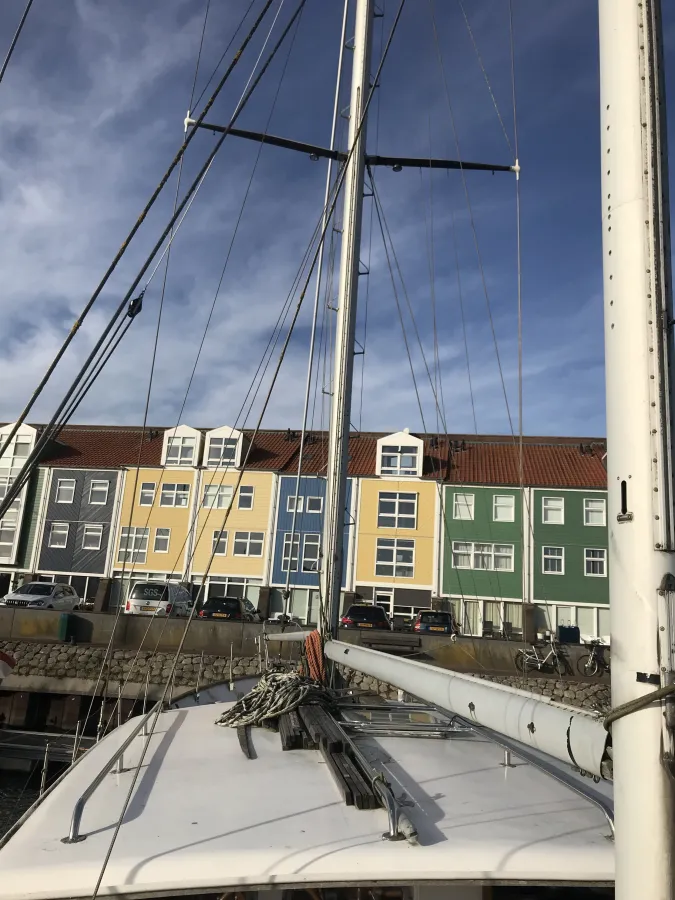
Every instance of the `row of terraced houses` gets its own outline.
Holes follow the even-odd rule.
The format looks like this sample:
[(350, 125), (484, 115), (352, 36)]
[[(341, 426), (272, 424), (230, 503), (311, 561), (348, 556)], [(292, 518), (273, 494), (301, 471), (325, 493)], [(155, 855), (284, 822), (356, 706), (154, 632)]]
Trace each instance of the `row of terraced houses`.
[[(208, 596), (243, 595), (270, 615), (284, 608), (284, 591), (290, 590), (290, 612), (305, 622), (317, 622), (328, 438), (322, 433), (305, 435), (302, 472), (297, 486), (301, 434), (291, 431), (263, 431), (254, 436), (227, 426), (208, 430), (182, 426), (171, 429), (69, 425), (47, 449), (39, 469), (0, 524), (0, 594), (29, 579), (68, 582), (98, 609), (111, 609), (124, 600), (130, 583), (139, 578), (166, 579), (204, 586)], [(521, 467), (518, 446), (510, 437), (423, 437), (405, 430), (390, 434), (354, 433), (350, 440), (342, 604), (358, 600), (379, 603), (391, 614), (411, 614), (420, 608), (452, 606), (463, 633), (522, 632), (524, 603), (532, 606), (538, 631), (576, 623), (584, 636), (609, 635), (605, 444), (597, 440), (525, 438)], [(41, 427), (22, 426), (0, 462), (0, 498), (35, 444)]]

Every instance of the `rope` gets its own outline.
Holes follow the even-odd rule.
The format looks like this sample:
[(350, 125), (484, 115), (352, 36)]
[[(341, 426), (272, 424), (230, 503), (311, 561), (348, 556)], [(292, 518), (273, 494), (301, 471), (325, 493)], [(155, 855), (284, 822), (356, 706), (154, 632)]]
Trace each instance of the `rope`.
[(214, 724), (225, 727), (260, 726), (307, 703), (332, 703), (332, 694), (322, 685), (295, 672), (271, 672), (263, 675), (254, 688), (219, 717)]
[(323, 684), (326, 682), (326, 671), (322, 640), (319, 632), (315, 630), (308, 635), (305, 641), (305, 654), (309, 672), (309, 677), (314, 681)]
[(671, 684), (660, 688), (648, 694), (614, 708), (608, 713), (603, 722), (605, 728), (608, 732), (612, 724), (619, 719), (648, 707), (653, 703), (675, 693), (675, 684)]

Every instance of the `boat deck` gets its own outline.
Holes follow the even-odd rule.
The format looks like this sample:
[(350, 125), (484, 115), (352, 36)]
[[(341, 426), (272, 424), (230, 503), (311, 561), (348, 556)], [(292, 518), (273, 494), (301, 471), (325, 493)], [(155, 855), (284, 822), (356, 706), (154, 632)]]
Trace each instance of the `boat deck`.
[[(388, 818), (385, 810), (360, 810), (344, 805), (322, 755), (313, 749), (282, 752), (278, 734), (262, 729), (250, 730), (256, 759), (245, 757), (236, 731), (213, 724), (225, 707), (224, 703), (162, 712), (103, 878), (99, 894), (162, 895), (252, 887), (374, 883), (452, 882), (613, 883), (614, 853), (605, 816), (595, 805), (515, 755), (513, 768), (503, 767), (504, 751), (480, 733), (468, 732), (440, 739), (359, 735), (358, 744), (371, 759), (377, 759), (418, 833), (418, 843), (384, 841)], [(132, 719), (91, 749), (0, 850), (0, 900), (91, 897), (145, 739), (137, 736), (125, 756), (125, 772), (107, 775), (84, 808), (81, 831), (86, 840), (65, 844), (75, 803), (135, 726)]]

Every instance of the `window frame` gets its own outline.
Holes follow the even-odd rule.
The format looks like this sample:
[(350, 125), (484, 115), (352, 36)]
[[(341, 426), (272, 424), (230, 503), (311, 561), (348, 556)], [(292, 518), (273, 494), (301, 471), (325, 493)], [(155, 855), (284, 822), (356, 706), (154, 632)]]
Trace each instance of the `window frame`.
[[(229, 509), (232, 504), (234, 492), (233, 486), (229, 485), (223, 485), (211, 483), (203, 486), (201, 509)], [(207, 503), (207, 496), (212, 489), (216, 490), (213, 502)], [(222, 504), (220, 502), (222, 498), (227, 498), (229, 502)]]
[[(98, 480), (91, 480), (89, 487), (89, 497), (88, 501), (89, 505), (106, 505), (108, 501), (110, 486), (110, 481)], [(102, 501), (95, 501), (91, 498), (96, 485), (100, 490), (102, 485), (105, 485), (105, 499)]]
[[(210, 468), (223, 468), (231, 465), (236, 466), (239, 438), (227, 437), (215, 435), (209, 438), (206, 450), (206, 465)], [(212, 446), (215, 442), (220, 444), (220, 453), (217, 459), (212, 459)], [(225, 448), (232, 449), (232, 459), (223, 460), (223, 455)]]
[[(233, 543), (233, 556), (261, 558), (263, 554), (265, 539), (265, 533), (254, 531), (235, 531)], [(237, 552), (237, 543), (238, 544), (246, 543), (246, 553)], [(260, 553), (251, 553), (251, 545), (260, 543)], [(260, 539), (252, 539), (251, 535), (260, 535)]]
[[(70, 528), (70, 523), (66, 522), (51, 522), (48, 537), (47, 547), (53, 549), (66, 549), (68, 541)], [(55, 529), (65, 529), (64, 543), (53, 543), (53, 538), (55, 534)]]
[[(542, 525), (565, 525), (565, 496), (560, 496), (542, 495), (541, 517)], [(561, 518), (561, 522), (548, 522), (545, 517), (546, 507), (546, 501), (551, 501), (549, 500), (560, 501), (561, 505), (560, 508)]]
[[(451, 547), (451, 568), (467, 571), (468, 570), (482, 572), (509, 573), (515, 572), (515, 544), (507, 541), (479, 541), (453, 540)], [(499, 568), (495, 566), (495, 558), (509, 558), (511, 567), (505, 568)], [(476, 556), (489, 558), (490, 566), (476, 566)], [(469, 558), (469, 565), (457, 565), (457, 559), (460, 555)], [(495, 548), (509, 548), (506, 552)], [(467, 549), (459, 550), (460, 545)]]
[[(228, 538), (229, 534), (227, 529), (214, 529), (212, 536), (212, 554), (215, 556), (227, 556), (228, 544)], [(218, 549), (218, 548), (222, 543), (224, 547), (223, 551)]]
[[(460, 492), (456, 491), (453, 494), (453, 520), (462, 521), (475, 521), (475, 493)], [(458, 497), (471, 498), (470, 504), (465, 504), (470, 514), (466, 516), (458, 515)]]
[[(413, 477), (420, 477), (420, 460), (422, 447), (417, 444), (386, 444), (382, 443), (379, 448), (379, 452), (380, 476)], [(414, 466), (401, 466), (401, 458), (404, 456), (414, 456)], [(384, 465), (384, 456), (397, 458), (397, 466)]]
[[(310, 515), (320, 515), (323, 511), (323, 496), (306, 496), (305, 512)], [(310, 509), (310, 503), (317, 500), (319, 508), (317, 509)]]
[[(67, 479), (58, 478), (57, 483), (54, 502), (58, 504), (72, 504), (74, 501), (76, 486), (76, 479), (67, 478)], [(71, 498), (68, 500), (59, 499), (59, 493), (61, 490), (63, 485), (72, 485), (72, 491)]]
[[(606, 498), (600, 497), (583, 497), (583, 505), (584, 527), (606, 527), (607, 521), (607, 502)], [(602, 503), (602, 523), (595, 523), (587, 521), (587, 514), (589, 511), (587, 507), (587, 503)]]
[[(295, 493), (292, 493), (287, 496), (286, 512), (291, 514), (296, 511), (295, 501), (296, 497)], [(297, 497), (298, 502), (297, 505), (297, 514), (304, 514), (304, 504), (305, 496), (300, 493)]]
[[(413, 531), (417, 530), (418, 524), (418, 514), (419, 492), (391, 491), (379, 491), (378, 496), (377, 519), (377, 528), (386, 528), (400, 530)], [(414, 511), (412, 515), (409, 513), (401, 513), (400, 508), (401, 503), (414, 503)], [(381, 512), (381, 503), (394, 503), (394, 513)], [(381, 523), (381, 518), (393, 519), (394, 523), (390, 525)], [(400, 524), (402, 519), (406, 520), (413, 519), (413, 525)]]
[[(237, 508), (241, 510), (251, 510), (254, 508), (255, 486), (251, 485), (240, 485), (238, 492), (238, 499)], [(242, 505), (242, 497), (250, 498), (250, 505)]]
[[(542, 545), (542, 555), (541, 570), (543, 575), (565, 575), (565, 546), (546, 545)], [(546, 571), (546, 559), (551, 560), (560, 560), (561, 566), (560, 571)], [(551, 550), (561, 550), (561, 555), (547, 555), (546, 552)]]
[[(153, 539), (153, 553), (168, 554), (170, 551), (171, 529), (163, 526), (155, 527)], [(161, 540), (166, 540), (166, 550), (158, 549), (157, 544), (158, 538)], [(158, 532), (167, 532), (167, 535), (159, 535)]]
[[(416, 552), (415, 539), (393, 537), (391, 538), (376, 538), (375, 568), (374, 573), (377, 578), (398, 578), (415, 579), (415, 558)], [(412, 553), (412, 559), (410, 563), (398, 561), (395, 556), (401, 550)], [(391, 563), (387, 560), (378, 559), (378, 553), (382, 551), (392, 551), (392, 558)], [(391, 568), (391, 572), (378, 572), (378, 568)], [(410, 569), (409, 573), (400, 572), (401, 568)]]
[[(103, 523), (83, 523), (83, 527), (81, 549), (91, 551), (100, 551), (101, 549), (103, 537)], [(88, 531), (98, 534), (98, 546), (94, 547), (87, 547), (85, 544), (86, 537)]]
[[(321, 547), (321, 534), (312, 532), (310, 533), (305, 533), (303, 537), (302, 568), (302, 572), (307, 574), (320, 573)], [(309, 546), (316, 547), (317, 552), (315, 558), (307, 560), (306, 553), (308, 543), (308, 539), (312, 539)], [(316, 564), (314, 568), (307, 568), (306, 561)]]
[[(175, 435), (167, 438), (165, 461), (165, 466), (182, 467), (180, 466), (191, 467), (195, 466), (195, 456), (197, 449), (197, 438), (193, 435)], [(191, 447), (190, 462), (183, 461), (183, 447)], [(178, 448), (178, 460), (174, 461), (170, 459), (171, 452), (175, 444)]]
[[(608, 563), (608, 553), (607, 548), (589, 547), (591, 548), (584, 547), (584, 577), (601, 578), (606, 578), (608, 570), (607, 561)], [(588, 562), (599, 562), (602, 561), (603, 571), (602, 573), (594, 573), (588, 571)], [(603, 553), (602, 559), (589, 559), (588, 552)]]
[[(157, 486), (157, 482), (143, 482), (140, 487), (138, 505), (141, 506), (149, 507), (153, 506), (156, 496)], [(143, 501), (143, 495), (151, 492), (147, 489), (150, 484), (152, 497), (149, 503)]]
[(300, 549), (300, 538), (301, 536), (299, 532), (284, 532), (283, 537), (281, 564), (281, 571), (286, 572), (298, 572)]
[[(515, 522), (515, 495), (511, 494), (493, 494), (493, 505), (492, 514), (493, 522), (500, 523), (511, 523)], [(506, 500), (506, 499), (510, 500), (510, 508), (511, 518), (496, 518), (497, 500)]]
[[(187, 483), (172, 483), (166, 482), (161, 484), (159, 507), (176, 508), (184, 509), (189, 507), (190, 493), (191, 484)], [(172, 496), (173, 503), (164, 503), (165, 491), (167, 496)], [(179, 496), (185, 495), (185, 504), (179, 504), (176, 502)], [(187, 488), (187, 491), (179, 490), (179, 488)]]
[[(147, 556), (150, 533), (150, 528), (145, 526), (122, 526), (120, 534), (117, 551), (117, 564), (123, 564), (128, 561), (133, 565), (137, 563), (143, 565), (147, 563)], [(132, 545), (130, 549), (128, 546), (122, 549), (122, 542), (126, 537), (127, 543), (131, 537)], [(137, 540), (141, 541), (145, 540), (145, 549), (135, 547)], [(129, 559), (121, 558), (122, 554), (131, 554)], [(133, 558), (134, 554), (138, 555), (136, 559)], [(142, 555), (142, 559), (138, 557)]]

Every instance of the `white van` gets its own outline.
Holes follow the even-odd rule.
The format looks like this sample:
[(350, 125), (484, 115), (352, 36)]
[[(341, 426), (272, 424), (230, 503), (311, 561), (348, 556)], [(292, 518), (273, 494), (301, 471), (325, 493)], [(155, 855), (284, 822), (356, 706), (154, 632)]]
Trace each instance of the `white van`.
[(181, 584), (147, 581), (136, 581), (130, 592), (125, 605), (125, 614), (129, 614), (160, 617), (169, 616), (188, 617), (192, 606), (192, 598), (190, 592)]

